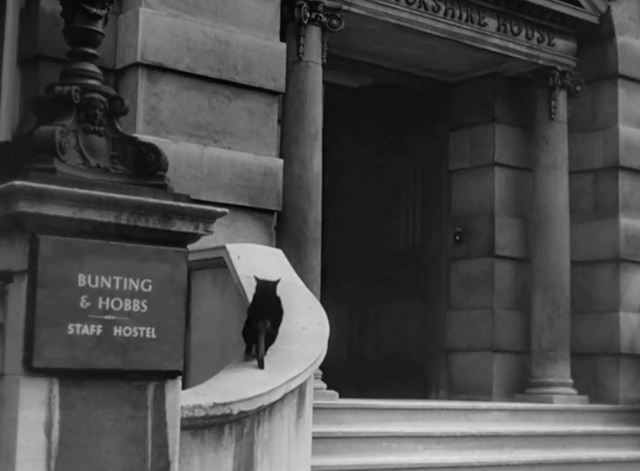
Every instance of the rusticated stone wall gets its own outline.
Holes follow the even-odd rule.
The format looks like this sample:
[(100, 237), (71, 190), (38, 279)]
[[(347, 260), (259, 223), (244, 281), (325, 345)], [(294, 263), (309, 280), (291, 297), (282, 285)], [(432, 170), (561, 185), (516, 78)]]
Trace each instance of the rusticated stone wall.
[(572, 235), (572, 342), (574, 379), (579, 390), (588, 394), (593, 402), (627, 403), (640, 401), (640, 272), (640, 28), (640, 3), (634, 0), (619, 0), (611, 3), (611, 10), (605, 17), (599, 34), (581, 43), (579, 67), (586, 80), (580, 97), (574, 101), (570, 119), (570, 148)]
[(529, 279), (530, 273), (527, 231), (531, 202), (531, 165), (527, 143), (532, 112), (532, 96), (525, 84), (500, 76), (489, 76), (455, 85), (450, 110), (449, 164), (451, 183), (451, 229), (462, 228), (462, 242), (451, 245), (449, 268), (449, 311), (447, 315), (447, 367), (451, 396), (499, 400), (508, 398), (521, 391), (527, 378), (528, 318), (530, 299)]
[(152, 137), (170, 156), (171, 177), (177, 190), (189, 193), (194, 198), (231, 207), (232, 211), (213, 237), (199, 242), (198, 248), (226, 242), (251, 242), (273, 245), (275, 213), (281, 206), (282, 161), (277, 158), (278, 99), (284, 88), (285, 66), (285, 45), (279, 41), (280, 0), (220, 0), (215, 2), (198, 0), (123, 0), (119, 19), (116, 67), (120, 92), (135, 105), (124, 125), (127, 130)]

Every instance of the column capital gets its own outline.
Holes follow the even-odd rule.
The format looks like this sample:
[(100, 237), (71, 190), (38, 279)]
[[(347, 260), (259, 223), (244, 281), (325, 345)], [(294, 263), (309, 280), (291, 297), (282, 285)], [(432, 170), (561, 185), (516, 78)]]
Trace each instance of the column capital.
[(288, 2), (285, 7), (290, 13), (287, 19), (290, 21), (294, 21), (300, 25), (314, 25), (320, 27), (324, 30), (331, 32), (336, 32), (341, 30), (344, 26), (344, 22), (343, 9), (341, 5), (329, 4), (322, 0), (297, 0)]
[(533, 76), (536, 89), (549, 89), (549, 114), (552, 121), (556, 119), (557, 113), (557, 108), (558, 94), (562, 91), (566, 92), (568, 97), (575, 97), (580, 93), (583, 80), (571, 70), (563, 69), (556, 67), (551, 68), (546, 68), (535, 71)]
[(288, 23), (292, 22), (298, 25), (299, 29), (298, 40), (298, 59), (304, 58), (305, 40), (305, 28), (308, 26), (315, 26), (321, 28), (323, 32), (323, 51), (322, 55), (323, 63), (326, 63), (327, 48), (326, 43), (325, 32), (337, 32), (343, 29), (345, 25), (342, 5), (330, 4), (322, 0), (290, 0), (283, 3), (284, 22)]

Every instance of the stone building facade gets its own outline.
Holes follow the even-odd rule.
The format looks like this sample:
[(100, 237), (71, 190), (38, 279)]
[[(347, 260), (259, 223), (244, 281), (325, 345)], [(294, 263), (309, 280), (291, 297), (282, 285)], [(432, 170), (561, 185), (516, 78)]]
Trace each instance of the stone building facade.
[[(249, 242), (281, 247), (312, 291), (320, 296), (331, 321), (332, 335), (323, 371), (328, 386), (345, 396), (507, 400), (627, 403), (640, 401), (640, 13), (637, 0), (344, 0), (335, 2), (262, 0), (116, 0), (113, 4), (99, 63), (109, 82), (130, 104), (130, 113), (120, 121), (124, 129), (158, 144), (169, 157), (172, 186), (200, 201), (228, 208), (231, 213), (217, 223), (218, 233), (193, 245), (193, 251), (230, 242)], [(0, 118), (3, 140), (33, 124), (28, 101), (58, 77), (65, 54), (58, 0), (3, 1), (3, 49)]]

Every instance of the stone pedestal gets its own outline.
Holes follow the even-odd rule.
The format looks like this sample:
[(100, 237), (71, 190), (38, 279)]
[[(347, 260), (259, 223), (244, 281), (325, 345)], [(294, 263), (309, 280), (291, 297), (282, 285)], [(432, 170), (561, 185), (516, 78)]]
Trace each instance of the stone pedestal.
[[(33, 263), (38, 251), (33, 236), (70, 237), (98, 241), (98, 245), (123, 242), (185, 251), (188, 244), (211, 232), (214, 221), (226, 213), (220, 209), (192, 204), (187, 197), (148, 189), (65, 180), (58, 177), (34, 177), (0, 184), (0, 268), (3, 293), (0, 309), (2, 325), (0, 341), (0, 468), (4, 471), (73, 471), (79, 467), (96, 471), (148, 471), (178, 471), (178, 445), (180, 429), (180, 404), (181, 382), (179, 373), (86, 370), (80, 369), (35, 370), (30, 366), (29, 353), (33, 340), (34, 293), (43, 287), (35, 287), (38, 265)], [(186, 304), (183, 309), (171, 309), (174, 316), (186, 316)]]
[[(287, 59), (286, 90), (283, 99), (281, 145), (281, 155), (284, 164), (283, 175), (283, 193), (282, 212), (278, 215), (277, 232), (277, 244), (283, 251), (302, 280), (319, 300), (321, 285), (322, 182), (323, 96), (323, 64), (326, 59), (325, 31), (339, 31), (343, 26), (343, 20), (339, 10), (327, 7), (323, 1), (309, 0), (285, 5), (284, 16), (288, 22), (286, 31), (287, 45)], [(327, 386), (321, 379), (321, 371), (315, 375), (315, 388), (321, 396), (326, 395)]]
[(74, 471), (79, 468), (95, 471), (177, 471), (180, 424), (180, 399), (187, 317), (187, 246), (212, 232), (212, 225), (227, 211), (193, 203), (187, 195), (174, 194), (167, 176), (168, 158), (157, 145), (124, 132), (117, 121), (130, 111), (125, 100), (107, 85), (98, 61), (113, 0), (60, 0), (68, 62), (57, 79), (32, 101), (37, 121), (32, 129), (0, 144), (0, 328), (0, 470), (5, 471)]
[(570, 210), (569, 206), (568, 93), (575, 90), (570, 74), (563, 71), (553, 70), (544, 73), (536, 84), (536, 111), (531, 143), (533, 170), (533, 199), (531, 221), (532, 247), (531, 361), (529, 382), (524, 394), (516, 395), (515, 400), (522, 401), (556, 403), (587, 403), (589, 398), (579, 395), (573, 387), (571, 371), (570, 337), (571, 333), (570, 276)]
[(314, 373), (314, 387), (313, 396), (314, 400), (337, 400), (339, 396), (338, 392), (333, 390), (328, 389), (328, 387), (322, 378), (322, 371), (318, 368)]

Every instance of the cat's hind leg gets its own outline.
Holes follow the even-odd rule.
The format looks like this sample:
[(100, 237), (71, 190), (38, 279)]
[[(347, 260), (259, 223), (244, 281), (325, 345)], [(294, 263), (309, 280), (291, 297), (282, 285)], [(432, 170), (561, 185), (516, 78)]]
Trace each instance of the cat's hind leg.
[(250, 343), (246, 345), (244, 353), (244, 360), (247, 361), (253, 359), (254, 355), (253, 351), (254, 349), (254, 344)]

